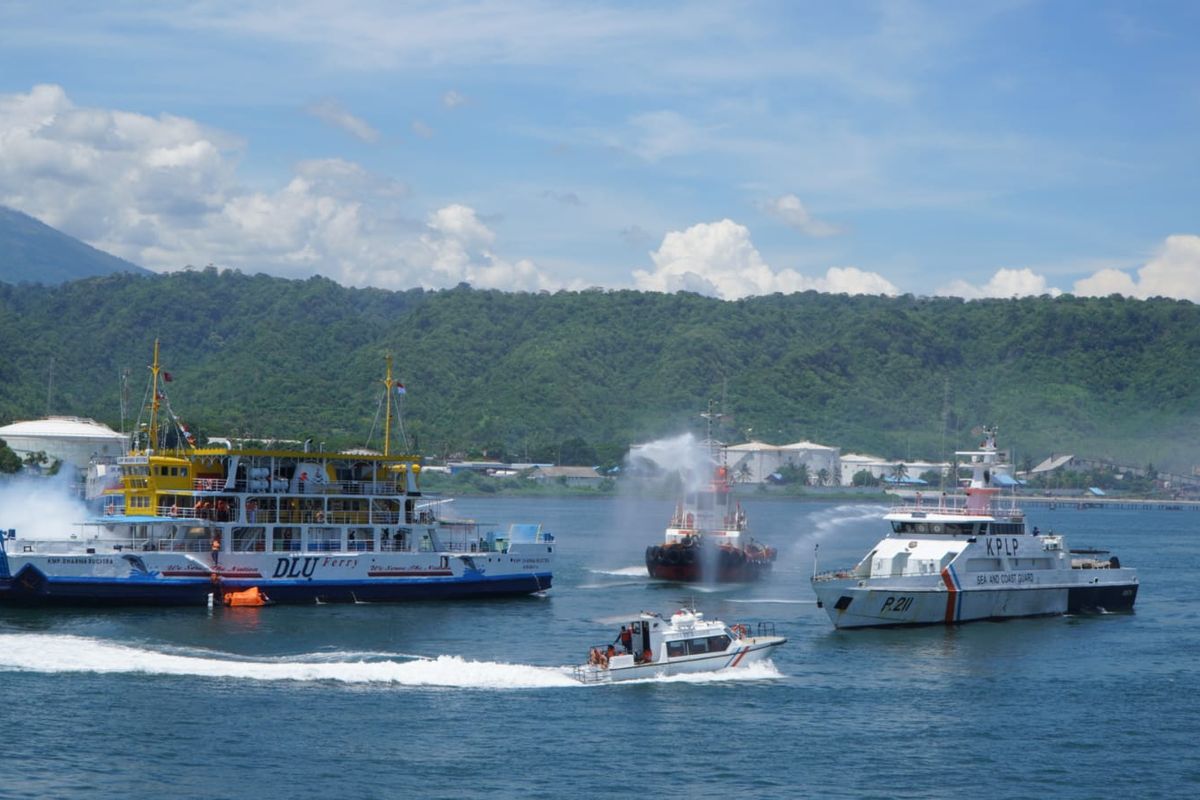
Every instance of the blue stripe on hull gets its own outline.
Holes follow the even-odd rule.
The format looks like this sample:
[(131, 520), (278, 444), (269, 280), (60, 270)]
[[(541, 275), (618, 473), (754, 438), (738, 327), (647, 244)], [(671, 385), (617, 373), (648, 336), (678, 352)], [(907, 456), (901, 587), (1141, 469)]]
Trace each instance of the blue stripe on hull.
[(462, 579), (371, 579), (367, 581), (340, 581), (223, 579), (222, 584), (226, 591), (236, 591), (256, 586), (273, 602), (287, 604), (325, 602), (388, 602), (418, 600), (434, 600), (529, 594), (551, 588), (552, 577), (550, 573)]
[(144, 605), (155, 606), (178, 605), (204, 605), (213, 587), (208, 579), (152, 579), (90, 578), (49, 578), (36, 568), (27, 565), (15, 576), (0, 581), (0, 603), (35, 606), (56, 605), (84, 606), (105, 605)]
[[(370, 579), (366, 581), (342, 581), (223, 579), (220, 586), (226, 592), (258, 587), (275, 603), (352, 602), (381, 602), (447, 599), (529, 594), (550, 589), (553, 574), (539, 573), (499, 577), (390, 579)], [(204, 605), (214, 588), (209, 578), (50, 578), (35, 567), (27, 565), (15, 576), (0, 579), (0, 604), (39, 606), (52, 605), (92, 606), (97, 605)]]

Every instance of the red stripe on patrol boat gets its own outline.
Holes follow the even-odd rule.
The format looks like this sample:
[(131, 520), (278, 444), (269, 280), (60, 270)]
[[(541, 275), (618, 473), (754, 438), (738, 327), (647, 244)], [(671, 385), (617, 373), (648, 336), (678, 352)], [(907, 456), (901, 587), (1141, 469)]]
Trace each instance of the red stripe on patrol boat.
[(955, 622), (955, 616), (957, 596), (958, 589), (947, 567), (942, 570), (941, 575), (948, 590), (945, 617), (945, 623), (950, 624)]

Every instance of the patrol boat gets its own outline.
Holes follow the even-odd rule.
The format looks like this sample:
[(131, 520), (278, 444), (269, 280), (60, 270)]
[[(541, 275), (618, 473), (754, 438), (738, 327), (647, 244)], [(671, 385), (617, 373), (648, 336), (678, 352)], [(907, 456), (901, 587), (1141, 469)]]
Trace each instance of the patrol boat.
[(983, 428), (984, 440), (978, 450), (956, 453), (973, 469), (963, 504), (943, 498), (926, 504), (918, 493), (915, 504), (898, 506), (885, 516), (892, 529), (853, 569), (813, 574), (812, 585), (819, 602), (837, 628), (869, 627), (966, 622), (975, 620), (1132, 610), (1138, 589), (1136, 570), (1122, 566), (1116, 557), (1097, 550), (1069, 551), (1063, 536), (1029, 529), (1023, 513), (1016, 506), (1015, 497), (1005, 501), (1001, 496), (1004, 485), (1013, 485), (1008, 465), (996, 445), (996, 428)]
[(585, 683), (611, 682), (692, 673), (726, 670), (765, 660), (775, 648), (785, 643), (787, 638), (776, 636), (773, 623), (759, 622), (754, 636), (746, 625), (738, 624), (728, 627), (720, 620), (705, 620), (703, 613), (691, 608), (677, 610), (668, 620), (656, 613), (643, 611), (624, 624), (613, 643), (591, 647), (588, 662), (573, 669), (574, 678)]
[(0, 602), (31, 604), (204, 604), (240, 592), (235, 605), (275, 603), (387, 601), (537, 593), (551, 588), (555, 538), (535, 524), (518, 524), (496, 531), (471, 520), (454, 520), (443, 516), (444, 502), (420, 491), (421, 457), (390, 454), (392, 407), (403, 387), (392, 379), (390, 357), (385, 384), (387, 408), (383, 453), (195, 446), (195, 440), (171, 409), (155, 341), (148, 423), (129, 455), (118, 458), (118, 483), (104, 491), (98, 513), (56, 539), (25, 538), (16, 530), (0, 536)]
[(718, 460), (719, 443), (713, 439), (712, 422), (722, 415), (710, 411), (701, 415), (708, 421), (707, 450), (707, 468), (711, 470), (708, 480), (698, 489), (686, 492), (676, 507), (666, 529), (663, 544), (648, 546), (645, 553), (646, 569), (652, 578), (682, 582), (747, 582), (757, 580), (769, 572), (776, 558), (776, 550), (754, 540), (749, 533), (747, 515), (733, 495), (733, 484), (728, 468)]

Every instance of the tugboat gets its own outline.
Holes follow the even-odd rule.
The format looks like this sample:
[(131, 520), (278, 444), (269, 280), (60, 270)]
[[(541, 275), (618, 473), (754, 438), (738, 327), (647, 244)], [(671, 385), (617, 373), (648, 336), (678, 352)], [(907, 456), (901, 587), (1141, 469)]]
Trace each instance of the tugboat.
[(584, 683), (612, 682), (669, 675), (726, 670), (765, 660), (775, 648), (785, 643), (787, 638), (776, 636), (773, 623), (759, 622), (753, 637), (747, 625), (738, 624), (728, 627), (720, 620), (705, 620), (702, 612), (690, 608), (677, 611), (667, 621), (660, 614), (644, 611), (623, 625), (613, 643), (590, 648), (588, 663), (573, 668), (575, 678)]
[(0, 603), (185, 605), (225, 602), (229, 605), (385, 601), (538, 593), (551, 588), (554, 538), (535, 524), (513, 525), (506, 530), (489, 530), (474, 521), (441, 518), (442, 502), (420, 491), (421, 457), (390, 454), (392, 406), (404, 388), (392, 378), (390, 357), (385, 383), (387, 409), (383, 453), (367, 450), (328, 452), (309, 450), (200, 446), (171, 410), (155, 341), (147, 422), (128, 456), (118, 458), (118, 484), (104, 491), (96, 514), (54, 540), (23, 537), (15, 530), (0, 537)]
[(892, 529), (853, 569), (816, 574), (812, 578), (813, 591), (837, 628), (959, 623), (978, 620), (1132, 610), (1139, 586), (1135, 569), (1122, 567), (1117, 557), (1095, 550), (1069, 550), (1063, 536), (1029, 529), (1023, 512), (1016, 507), (1015, 497), (1006, 503), (1000, 496), (1005, 485), (1013, 485), (1008, 465), (996, 445), (996, 428), (983, 428), (984, 440), (978, 450), (957, 452), (973, 469), (963, 505), (943, 498), (927, 504), (918, 493), (915, 504), (898, 506), (885, 516)]
[(696, 491), (688, 491), (677, 505), (666, 529), (664, 544), (648, 546), (645, 556), (648, 573), (653, 578), (681, 582), (751, 582), (769, 572), (776, 557), (776, 549), (758, 543), (749, 535), (746, 514), (732, 494), (733, 483), (727, 467), (718, 460), (719, 444), (712, 437), (712, 424), (720, 415), (712, 412), (701, 414), (708, 422), (707, 450), (711, 478)]

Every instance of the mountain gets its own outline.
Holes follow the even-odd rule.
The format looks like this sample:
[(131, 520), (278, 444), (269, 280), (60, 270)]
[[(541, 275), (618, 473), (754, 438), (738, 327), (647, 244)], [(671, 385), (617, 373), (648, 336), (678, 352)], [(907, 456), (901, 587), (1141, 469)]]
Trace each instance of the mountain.
[(953, 450), (973, 447), (972, 427), (998, 424), (1003, 445), (1037, 461), (1054, 451), (1185, 472), (1196, 462), (1200, 438), (1200, 306), (1183, 300), (1059, 297), (966, 301), (954, 298), (872, 297), (803, 293), (722, 301), (697, 295), (620, 291), (513, 293), (470, 289), (390, 291), (346, 288), (326, 279), (291, 280), (208, 268), (162, 275), (113, 275), (50, 286), (0, 284), (0, 422), (52, 412), (88, 416), (120, 425), (119, 376), (128, 369), (130, 417), (136, 417), (153, 341), (160, 337), (172, 406), (191, 427), (209, 435), (308, 438), (333, 446), (362, 445), (376, 424), (385, 354), (395, 355), (396, 377), (405, 384), (404, 429), (427, 456), (473, 452), (536, 461), (613, 462), (633, 443), (699, 429), (697, 414), (715, 399), (728, 417), (719, 437), (734, 442), (752, 438), (779, 444), (804, 439), (889, 458), (944, 460)]
[(82, 278), (125, 272), (149, 274), (148, 270), (99, 250), (61, 232), (19, 211), (0, 206), (0, 281), (11, 283), (26, 282), (48, 284), (57, 284)]

